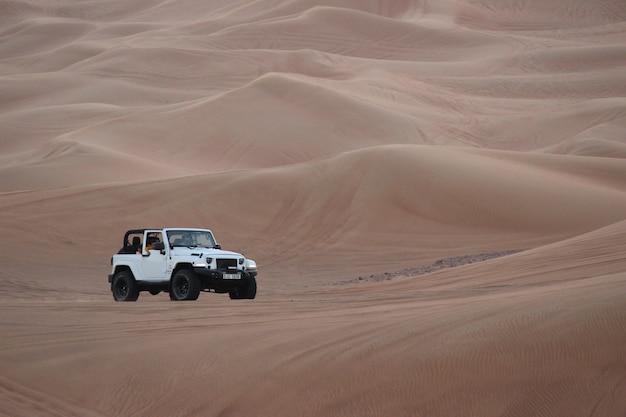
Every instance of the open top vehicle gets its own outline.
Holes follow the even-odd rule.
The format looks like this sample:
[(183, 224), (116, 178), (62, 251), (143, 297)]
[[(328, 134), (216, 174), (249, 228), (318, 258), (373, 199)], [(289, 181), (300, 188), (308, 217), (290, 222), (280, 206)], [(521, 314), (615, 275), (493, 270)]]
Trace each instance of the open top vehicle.
[(171, 301), (197, 300), (200, 291), (222, 293), (228, 293), (231, 299), (254, 299), (256, 295), (256, 263), (239, 253), (222, 250), (209, 229), (178, 228), (166, 228), (162, 229), (140, 229), (128, 230), (124, 235), (122, 248), (111, 259), (112, 270), (108, 278), (115, 301), (136, 301), (141, 291), (148, 291), (154, 296), (162, 291), (169, 292)]

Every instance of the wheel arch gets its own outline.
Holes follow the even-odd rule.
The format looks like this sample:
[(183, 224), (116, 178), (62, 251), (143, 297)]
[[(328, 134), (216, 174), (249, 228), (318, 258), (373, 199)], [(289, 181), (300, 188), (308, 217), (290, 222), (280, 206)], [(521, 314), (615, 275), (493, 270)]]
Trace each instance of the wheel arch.
[(174, 267), (170, 276), (170, 281), (178, 271), (186, 269), (192, 270), (194, 269), (192, 264), (188, 262), (180, 262), (182, 263), (177, 263)]
[(129, 271), (135, 280), (136, 281), (141, 281), (141, 277), (142, 277), (141, 273), (137, 267), (135, 265), (131, 264), (119, 264), (121, 265), (116, 265), (115, 268), (113, 275), (115, 275), (120, 272), (123, 271)]

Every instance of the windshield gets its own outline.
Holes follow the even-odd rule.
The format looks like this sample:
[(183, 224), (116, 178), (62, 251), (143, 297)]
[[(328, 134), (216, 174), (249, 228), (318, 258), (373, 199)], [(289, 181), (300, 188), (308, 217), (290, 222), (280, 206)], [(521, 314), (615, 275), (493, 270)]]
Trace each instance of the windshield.
[(167, 232), (169, 244), (171, 248), (178, 247), (201, 247), (212, 248), (216, 246), (216, 243), (212, 234), (210, 231), (194, 230), (168, 230)]

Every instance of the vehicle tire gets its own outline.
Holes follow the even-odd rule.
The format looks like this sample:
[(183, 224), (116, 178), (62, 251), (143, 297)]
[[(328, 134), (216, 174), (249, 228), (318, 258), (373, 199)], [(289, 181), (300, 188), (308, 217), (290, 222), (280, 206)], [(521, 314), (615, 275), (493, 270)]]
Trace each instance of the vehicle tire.
[(234, 290), (229, 292), (230, 299), (254, 299), (256, 295), (257, 288), (256, 279), (252, 278), (247, 281), (245, 285), (239, 288), (234, 289)]
[(171, 301), (180, 301), (195, 300), (198, 298), (200, 291), (200, 282), (194, 271), (185, 269), (176, 272), (171, 280), (170, 297)]
[(115, 274), (111, 286), (111, 290), (115, 301), (137, 301), (139, 294), (139, 288), (131, 272), (126, 269)]

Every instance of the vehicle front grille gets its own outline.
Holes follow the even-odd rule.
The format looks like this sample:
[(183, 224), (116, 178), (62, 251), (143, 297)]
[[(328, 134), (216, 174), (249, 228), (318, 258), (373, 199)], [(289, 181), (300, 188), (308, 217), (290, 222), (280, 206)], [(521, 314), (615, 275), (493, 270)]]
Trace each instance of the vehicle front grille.
[(216, 260), (217, 264), (217, 269), (220, 270), (236, 270), (237, 268), (237, 259), (218, 259)]

